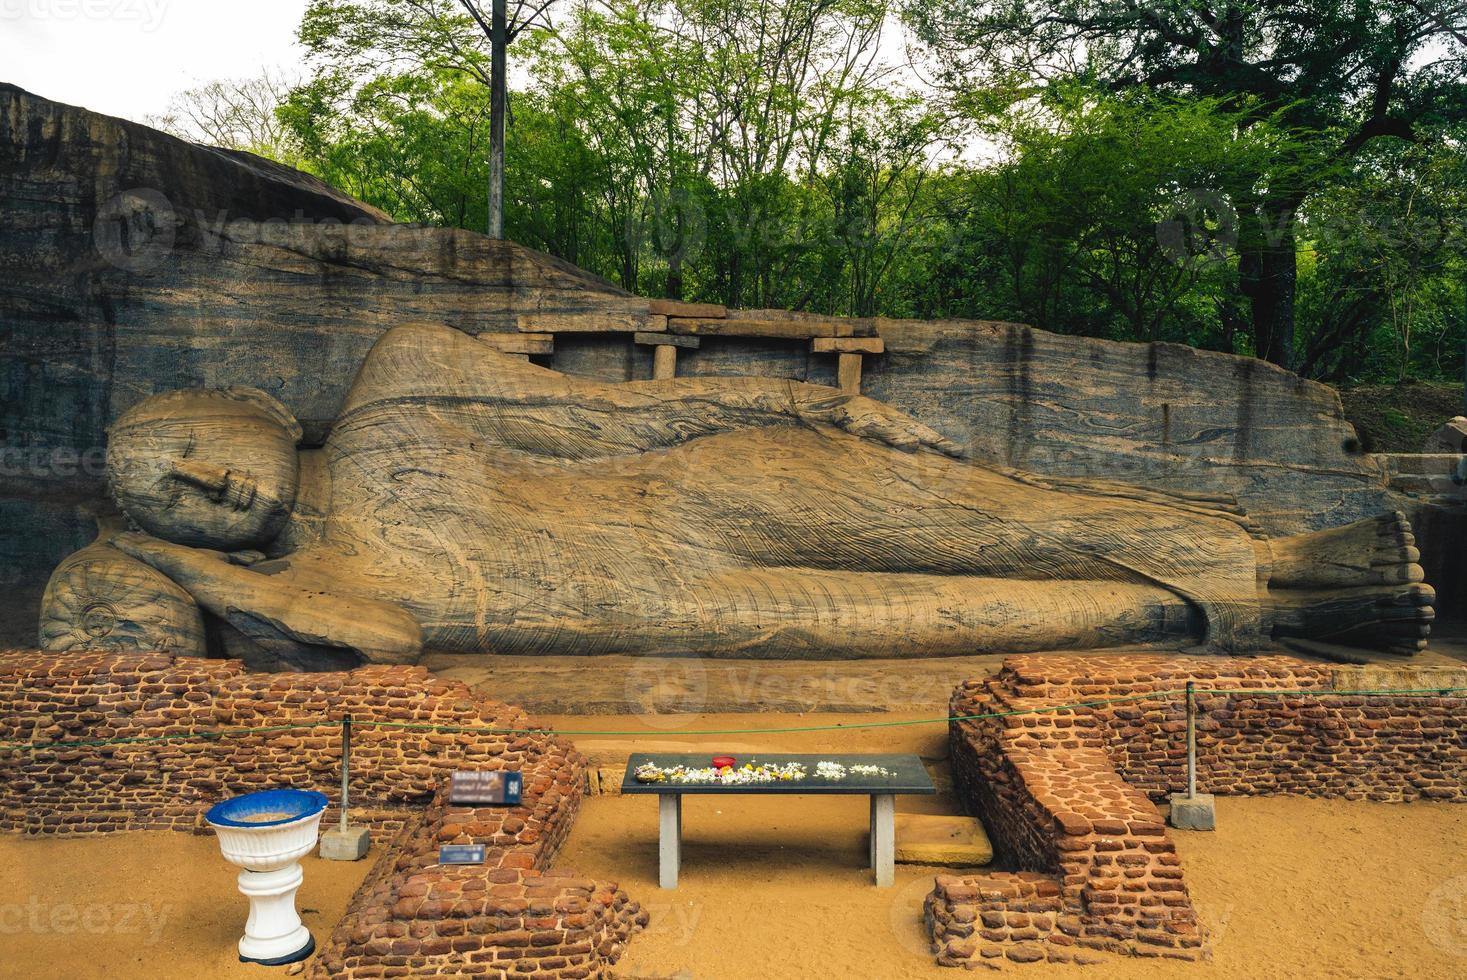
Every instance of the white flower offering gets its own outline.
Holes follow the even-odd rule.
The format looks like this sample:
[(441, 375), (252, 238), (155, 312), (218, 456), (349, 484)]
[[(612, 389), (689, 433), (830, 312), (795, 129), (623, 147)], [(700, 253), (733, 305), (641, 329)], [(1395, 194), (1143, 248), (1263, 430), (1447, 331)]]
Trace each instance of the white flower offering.
[[(709, 767), (692, 767), (681, 765), (669, 767), (660, 767), (652, 763), (644, 763), (636, 768), (634, 776), (638, 783), (660, 783), (738, 785), (801, 781), (809, 777), (805, 765), (798, 762), (770, 763), (747, 762), (739, 766)], [(892, 776), (892, 771), (879, 766), (859, 764), (848, 767), (832, 761), (820, 761), (816, 766), (815, 777), (827, 780), (841, 780), (852, 774), (862, 776)]]
[(817, 764), (816, 777), (832, 780), (844, 779), (850, 774), (862, 776), (890, 776), (894, 774), (891, 770), (878, 766), (866, 764), (859, 764), (848, 766), (828, 761), (823, 761)]
[(721, 768), (676, 766), (663, 768), (650, 763), (643, 764), (634, 771), (637, 782), (648, 783), (718, 784), (735, 785), (794, 781), (806, 778), (806, 769), (801, 763), (789, 762), (782, 764), (764, 763), (760, 764), (746, 763), (742, 766)]

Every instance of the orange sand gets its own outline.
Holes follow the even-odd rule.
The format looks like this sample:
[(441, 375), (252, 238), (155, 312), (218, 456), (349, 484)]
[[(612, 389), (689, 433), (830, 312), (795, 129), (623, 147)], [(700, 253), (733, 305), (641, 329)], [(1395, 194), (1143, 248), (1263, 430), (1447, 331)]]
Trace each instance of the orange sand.
[[(649, 797), (590, 797), (557, 864), (620, 883), (653, 914), (650, 929), (634, 938), (616, 973), (625, 980), (682, 977), (700, 980), (792, 980), (840, 977), (959, 979), (967, 973), (935, 967), (919, 926), (920, 905), (936, 869), (898, 865), (896, 887), (878, 891), (864, 866), (867, 802), (849, 797), (688, 797), (682, 886), (672, 893), (656, 888), (656, 801)], [(1303, 977), (1464, 977), (1467, 966), (1467, 807), (1447, 804), (1392, 805), (1292, 798), (1219, 799), (1216, 834), (1176, 833), (1192, 897), (1214, 938), (1212, 961), (1192, 965), (1115, 957), (1098, 967), (1009, 966), (1018, 977), (1159, 978), (1293, 980)], [(144, 832), (95, 838), (51, 840), (0, 835), (0, 977), (42, 980), (285, 976), (285, 971), (238, 964), (234, 947), (244, 923), (245, 904), (212, 836)], [(688, 740), (689, 729), (798, 726), (873, 720), (873, 716), (742, 714), (643, 719), (625, 716), (537, 718), (562, 728), (633, 730), (645, 736), (576, 739), (598, 765), (623, 761), (633, 742), (653, 748), (723, 751), (911, 751), (937, 761), (945, 755), (943, 725)], [(308, 858), (298, 907), (319, 942), (325, 940), (378, 850), (361, 863), (337, 863)], [(954, 804), (948, 797), (901, 799), (898, 809), (940, 813)]]

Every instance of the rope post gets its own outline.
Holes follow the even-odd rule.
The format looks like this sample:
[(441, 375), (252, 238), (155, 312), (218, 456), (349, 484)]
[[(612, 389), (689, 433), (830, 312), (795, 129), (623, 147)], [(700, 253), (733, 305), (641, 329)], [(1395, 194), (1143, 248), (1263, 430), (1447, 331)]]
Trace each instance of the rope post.
[(352, 720), (349, 714), (344, 717), (342, 725), (341, 758), (341, 787), (339, 829), (344, 835), (348, 828), (349, 784), (349, 759), (350, 753)]
[(339, 824), (338, 829), (322, 832), (320, 844), (320, 856), (327, 860), (353, 861), (361, 859), (368, 851), (370, 834), (366, 827), (349, 827), (349, 790), (352, 718), (349, 714), (341, 719), (341, 786)]
[(1187, 726), (1186, 730), (1187, 754), (1187, 796), (1188, 800), (1196, 798), (1196, 720), (1194, 682), (1190, 680), (1186, 682), (1186, 702)]

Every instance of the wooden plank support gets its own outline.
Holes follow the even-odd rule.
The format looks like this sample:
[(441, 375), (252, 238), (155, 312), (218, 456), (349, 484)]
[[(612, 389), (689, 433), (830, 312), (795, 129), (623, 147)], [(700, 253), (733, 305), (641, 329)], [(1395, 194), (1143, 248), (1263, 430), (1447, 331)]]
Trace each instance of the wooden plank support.
[(837, 380), (839, 389), (849, 394), (860, 394), (861, 390), (862, 363), (863, 355), (859, 353), (839, 353), (838, 358)]
[(842, 336), (838, 331), (848, 327), (833, 320), (765, 320), (726, 318), (722, 319), (691, 318), (668, 318), (667, 328), (670, 332), (691, 335), (704, 335), (791, 339), (805, 339)]
[(554, 351), (554, 335), (547, 333), (482, 333), (477, 335), (477, 339), (491, 347), (504, 353), (526, 355), (551, 355)]
[(654, 346), (653, 380), (664, 380), (676, 377), (677, 352), (679, 347), (695, 349), (701, 346), (701, 340), (697, 337), (665, 333), (639, 332), (634, 335), (634, 343)]
[(670, 317), (705, 318), (723, 318), (727, 316), (727, 309), (719, 304), (695, 303), (666, 299), (651, 299), (649, 303), (649, 312), (654, 315), (662, 315)]
[(811, 353), (847, 353), (880, 354), (885, 352), (884, 341), (881, 337), (855, 337), (851, 338), (835, 337), (818, 337), (811, 340)]
[(634, 343), (644, 345), (665, 345), (696, 349), (701, 346), (701, 338), (694, 336), (681, 335), (672, 333), (637, 332), (634, 336)]
[(653, 380), (667, 380), (676, 377), (677, 345), (656, 345), (654, 349)]
[(589, 310), (576, 313), (542, 313), (522, 314), (518, 316), (516, 326), (520, 333), (606, 333), (659, 332), (667, 329), (667, 317), (621, 311), (608, 311)]

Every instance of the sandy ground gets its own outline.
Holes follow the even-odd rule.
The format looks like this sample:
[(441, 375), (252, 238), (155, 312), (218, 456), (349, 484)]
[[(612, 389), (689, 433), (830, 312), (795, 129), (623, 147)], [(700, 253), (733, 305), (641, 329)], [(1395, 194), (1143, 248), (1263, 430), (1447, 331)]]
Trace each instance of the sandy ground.
[[(244, 926), (248, 905), (236, 886), (237, 869), (223, 861), (215, 838), (167, 831), (56, 839), (0, 835), (0, 977), (33, 980), (133, 980), (284, 977), (285, 969), (238, 963), (236, 945)], [(376, 854), (361, 862), (328, 862), (312, 856), (303, 860), (304, 882), (298, 894), (297, 908), (318, 943), (326, 941)]]
[[(746, 978), (954, 978), (962, 974), (934, 966), (919, 926), (921, 901), (931, 886), (932, 869), (898, 865), (895, 888), (878, 891), (864, 867), (865, 800), (819, 798), (734, 800), (690, 797), (684, 807), (685, 846), (680, 887), (670, 894), (656, 887), (656, 801), (646, 797), (599, 797), (589, 800), (561, 861), (584, 873), (615, 878), (653, 913), (650, 929), (634, 939), (617, 970), (622, 977), (739, 980)], [(1140, 978), (1467, 977), (1467, 808), (1442, 804), (1397, 806), (1283, 798), (1222, 800), (1217, 833), (1177, 835), (1191, 895), (1214, 938), (1212, 961), (1195, 965), (1115, 957), (1096, 967), (1010, 967), (1015, 974), (1039, 977)]]
[[(864, 865), (867, 804), (862, 798), (816, 797), (687, 798), (682, 885), (670, 894), (656, 887), (656, 801), (649, 797), (590, 797), (557, 865), (619, 882), (652, 913), (652, 928), (636, 937), (616, 971), (622, 978), (696, 978), (700, 980), (797, 980), (833, 977), (954, 979), (965, 974), (934, 966), (920, 928), (919, 909), (936, 869), (898, 865), (896, 887), (878, 891)], [(1191, 894), (1214, 938), (1212, 961), (1186, 965), (1115, 957), (1102, 967), (1010, 967), (1018, 976), (1135, 978), (1464, 977), (1467, 969), (1467, 807), (1438, 804), (1391, 805), (1284, 798), (1219, 800), (1219, 830), (1213, 834), (1176, 834)], [(238, 964), (234, 950), (246, 909), (213, 838), (153, 832), (64, 841), (0, 836), (0, 978), (197, 978), (282, 976), (283, 971)], [(752, 744), (764, 751), (918, 751), (944, 774), (942, 725), (745, 736), (692, 737), (693, 730), (857, 723), (872, 715), (739, 715), (666, 716), (539, 717), (563, 728), (635, 731), (638, 735), (577, 738), (593, 759), (623, 759), (630, 744), (737, 752)], [(310, 860), (299, 904), (319, 942), (341, 915), (368, 865)], [(951, 798), (903, 798), (900, 810), (938, 812), (953, 807)]]
[[(653, 913), (651, 928), (634, 939), (616, 972), (626, 978), (822, 980), (831, 976), (952, 979), (962, 974), (934, 966), (920, 927), (920, 907), (937, 869), (898, 865), (894, 889), (877, 890), (865, 866), (867, 805), (865, 798), (816, 797), (685, 798), (683, 878), (671, 894), (657, 888), (657, 802), (651, 797), (600, 796), (589, 799), (558, 863), (620, 882)], [(1214, 939), (1212, 960), (1197, 965), (1112, 957), (1104, 967), (1011, 966), (1009, 971), (1039, 977), (1238, 978), (1291, 980), (1298, 977), (1467, 977), (1467, 807), (1448, 804), (1391, 805), (1280, 797), (1221, 799), (1217, 833), (1175, 833), (1193, 900)], [(669, 751), (859, 751), (920, 753), (940, 780), (947, 771), (945, 725), (850, 728), (875, 719), (867, 715), (728, 714), (668, 716), (539, 717), (559, 729), (637, 731), (635, 736), (581, 736), (575, 740), (592, 758), (607, 763), (634, 743)], [(833, 732), (698, 737), (698, 730), (843, 725)], [(953, 812), (951, 797), (903, 797), (899, 812)], [(920, 719), (924, 713), (883, 715), (882, 721)]]
[[(631, 752), (700, 752), (706, 750), (713, 754), (826, 751), (916, 753), (931, 764), (948, 758), (948, 728), (944, 710), (891, 712), (876, 716), (869, 713), (812, 713), (662, 714), (583, 716), (533, 714), (534, 725), (572, 734), (567, 735), (594, 764), (623, 766)], [(703, 733), (754, 730), (751, 734), (707, 734)], [(820, 731), (782, 731), (783, 729), (816, 728)]]

